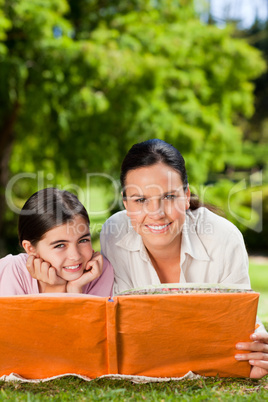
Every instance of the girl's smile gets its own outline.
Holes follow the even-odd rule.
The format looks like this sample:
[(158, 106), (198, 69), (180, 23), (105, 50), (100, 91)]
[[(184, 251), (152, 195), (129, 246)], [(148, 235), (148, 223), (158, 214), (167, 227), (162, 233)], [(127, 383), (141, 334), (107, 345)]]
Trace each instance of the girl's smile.
[(80, 264), (73, 266), (63, 267), (63, 269), (67, 271), (68, 273), (68, 271), (75, 272), (79, 271), (82, 267), (82, 264)]

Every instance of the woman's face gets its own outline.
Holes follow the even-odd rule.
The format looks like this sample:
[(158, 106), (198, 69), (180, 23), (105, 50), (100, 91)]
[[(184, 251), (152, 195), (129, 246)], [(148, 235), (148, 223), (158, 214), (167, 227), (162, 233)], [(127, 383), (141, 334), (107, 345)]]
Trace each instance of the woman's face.
[(159, 248), (165, 248), (170, 245), (179, 245), (178, 241), (185, 219), (185, 211), (189, 208), (190, 192), (188, 188), (186, 192), (183, 189), (183, 185), (180, 174), (176, 171), (163, 163), (159, 163), (148, 167), (142, 167), (128, 172), (126, 179), (126, 198), (124, 205), (131, 220), (132, 225), (136, 232), (141, 235), (144, 243), (149, 251), (155, 247)]
[(48, 262), (56, 269), (58, 277), (59, 276), (67, 281), (71, 281), (79, 278), (83, 274), (86, 264), (91, 258), (93, 253), (88, 225), (84, 218), (78, 215), (66, 224), (55, 227), (47, 232), (43, 238), (38, 242), (36, 247), (34, 247), (34, 254)]

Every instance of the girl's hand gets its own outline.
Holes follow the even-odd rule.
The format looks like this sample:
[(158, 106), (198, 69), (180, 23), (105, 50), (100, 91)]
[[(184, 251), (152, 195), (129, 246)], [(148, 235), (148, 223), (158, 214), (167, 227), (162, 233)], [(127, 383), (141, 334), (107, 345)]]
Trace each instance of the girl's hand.
[(56, 269), (47, 262), (40, 258), (32, 255), (30, 255), (27, 260), (26, 266), (30, 274), (33, 278), (37, 279), (40, 293), (45, 293), (66, 292), (66, 286), (67, 282), (62, 278), (57, 275)]
[(261, 378), (268, 374), (268, 333), (264, 332), (258, 332), (260, 333), (255, 333), (250, 336), (253, 342), (243, 342), (237, 344), (236, 347), (239, 350), (249, 350), (251, 353), (245, 353), (239, 354), (235, 356), (236, 359), (241, 361), (248, 360), (252, 366), (250, 376), (250, 378), (260, 379)]
[(103, 266), (103, 257), (99, 252), (95, 252), (92, 257), (90, 261), (87, 262), (84, 272), (81, 277), (73, 281), (69, 281), (67, 284), (67, 292), (70, 293), (82, 293), (83, 287), (84, 286), (90, 282), (97, 278), (102, 274)]

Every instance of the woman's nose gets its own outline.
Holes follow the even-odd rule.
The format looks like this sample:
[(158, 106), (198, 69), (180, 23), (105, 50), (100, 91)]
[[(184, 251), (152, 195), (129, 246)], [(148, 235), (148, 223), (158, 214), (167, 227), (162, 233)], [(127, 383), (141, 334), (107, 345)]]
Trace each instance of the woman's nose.
[(164, 207), (163, 203), (161, 199), (155, 198), (157, 199), (151, 199), (147, 207), (147, 214), (151, 216), (150, 217), (156, 218), (163, 217), (165, 214)]

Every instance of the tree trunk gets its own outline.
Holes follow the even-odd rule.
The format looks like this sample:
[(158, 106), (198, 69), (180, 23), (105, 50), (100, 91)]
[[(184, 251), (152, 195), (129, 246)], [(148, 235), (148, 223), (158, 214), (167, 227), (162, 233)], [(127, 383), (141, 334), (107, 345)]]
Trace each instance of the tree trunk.
[(18, 102), (15, 103), (11, 112), (7, 117), (3, 123), (1, 128), (0, 135), (0, 234), (2, 234), (4, 214), (6, 209), (5, 190), (8, 183), (9, 177), (9, 162), (13, 143), (15, 138), (14, 133), (14, 128), (18, 113), (19, 106)]

